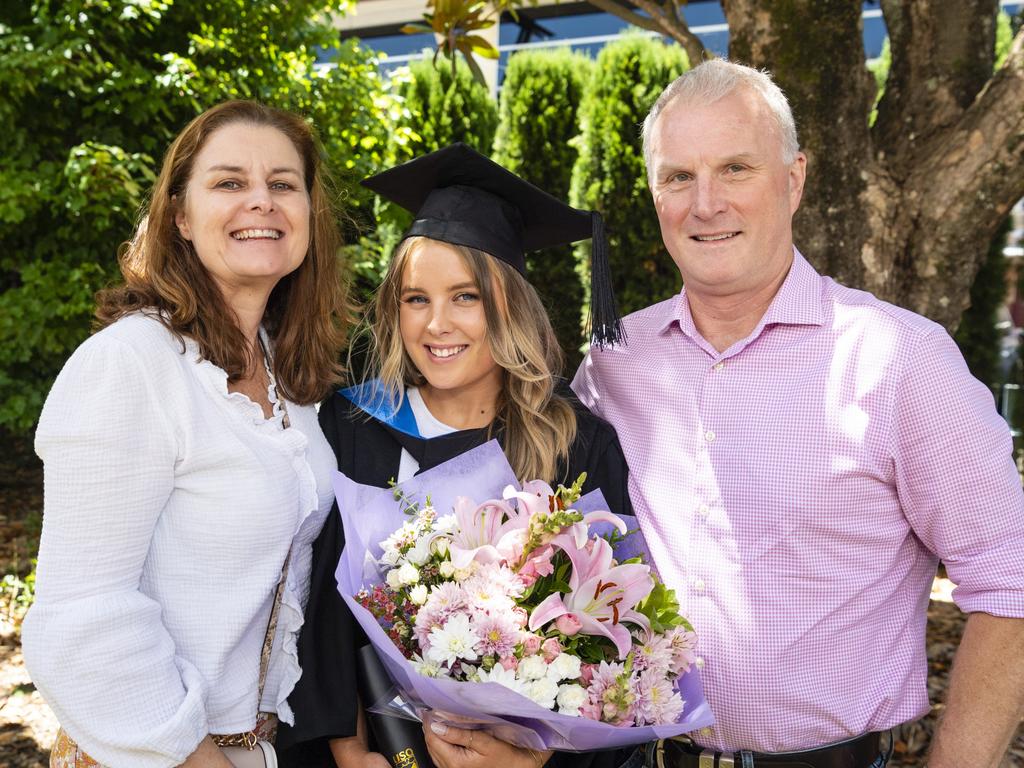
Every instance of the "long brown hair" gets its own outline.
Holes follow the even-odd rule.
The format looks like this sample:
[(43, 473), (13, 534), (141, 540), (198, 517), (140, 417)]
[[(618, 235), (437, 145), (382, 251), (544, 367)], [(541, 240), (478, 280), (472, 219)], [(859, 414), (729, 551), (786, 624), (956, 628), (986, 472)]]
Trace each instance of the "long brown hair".
[[(576, 416), (571, 404), (554, 390), (555, 378), (562, 372), (562, 352), (545, 309), (533, 286), (510, 266), (477, 249), (445, 243), (458, 252), (473, 275), (484, 309), (491, 355), (504, 372), (494, 425), (504, 427), (504, 450), (519, 479), (541, 479), (552, 483), (569, 479), (557, 476), (559, 461), (564, 463), (576, 432)], [(412, 251), (429, 239), (410, 236), (399, 245), (373, 301), (370, 317), (371, 341), (369, 375), (378, 377), (391, 404), (398, 407), (406, 386), (421, 386), (427, 382), (404, 349), (399, 328), (399, 317), (402, 275)]]
[(214, 281), (200, 261), (191, 242), (180, 235), (174, 216), (182, 207), (195, 159), (213, 133), (229, 124), (242, 123), (275, 128), (293, 143), (303, 163), (305, 187), (310, 199), (310, 240), (302, 265), (279, 281), (269, 298), (262, 323), (274, 344), (274, 369), (279, 390), (289, 400), (303, 405), (318, 401), (341, 377), (340, 351), (351, 310), (338, 265), (341, 238), (329, 191), (330, 181), (321, 161), (322, 150), (311, 126), (300, 116), (250, 101), (222, 102), (193, 119), (168, 148), (147, 209), (119, 260), (125, 283), (98, 293), (95, 324), (99, 329), (132, 312), (151, 310), (175, 335), (195, 340), (203, 357), (226, 371), (230, 382), (239, 380), (252, 368), (255, 350), (250, 349), (234, 315)]

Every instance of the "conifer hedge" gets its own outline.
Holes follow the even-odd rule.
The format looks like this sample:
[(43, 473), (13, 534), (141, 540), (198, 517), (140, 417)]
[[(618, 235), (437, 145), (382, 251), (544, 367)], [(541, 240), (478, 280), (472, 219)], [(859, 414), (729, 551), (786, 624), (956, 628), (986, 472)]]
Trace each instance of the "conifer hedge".
[[(519, 52), (510, 58), (501, 93), (498, 128), (493, 159), (559, 199), (568, 201), (573, 169), (578, 154), (572, 141), (578, 132), (578, 110), (594, 65), (590, 59), (565, 49)], [(572, 245), (538, 251), (528, 257), (528, 278), (537, 289), (546, 307), (566, 358), (565, 373), (571, 376), (582, 357), (581, 307), (584, 301), (584, 292)]]
[[(680, 284), (679, 272), (665, 251), (646, 179), (640, 137), (640, 126), (647, 112), (663, 89), (689, 66), (681, 46), (663, 43), (640, 35), (627, 35), (602, 49), (580, 110), (581, 136), (579, 144), (580, 155), (574, 170), (571, 197), (574, 206), (598, 210), (604, 217), (608, 236), (612, 276), (620, 311), (625, 314), (664, 299), (679, 291)], [(578, 259), (589, 265), (589, 243), (577, 247)]]
[[(395, 72), (391, 84), (395, 108), (389, 118), (390, 130), (389, 146), (376, 171), (380, 171), (456, 142), (463, 142), (485, 155), (490, 154), (498, 122), (497, 106), (486, 87), (475, 80), (464, 62), (459, 59), (454, 77), (449, 62), (438, 61), (436, 68), (429, 58), (411, 64), (407, 72)], [(367, 302), (383, 276), (394, 249), (411, 223), (411, 215), (393, 204), (377, 199), (372, 219), (360, 221), (364, 235), (346, 251), (356, 276), (355, 291), (357, 299)]]

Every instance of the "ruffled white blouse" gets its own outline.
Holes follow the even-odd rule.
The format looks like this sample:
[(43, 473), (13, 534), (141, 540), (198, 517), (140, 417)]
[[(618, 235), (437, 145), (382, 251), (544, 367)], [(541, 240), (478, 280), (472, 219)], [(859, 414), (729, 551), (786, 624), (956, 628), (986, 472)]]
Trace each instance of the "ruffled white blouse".
[[(291, 427), (283, 428), (281, 408), (271, 390), (275, 416), (265, 420), (261, 408), (240, 393), (228, 393), (226, 372), (199, 357), (195, 343), (182, 344), (154, 318), (138, 313), (122, 319), (91, 337), (69, 359), (48, 396), (37, 430), (36, 451), (44, 461), (45, 497), (35, 603), (22, 626), (24, 655), (31, 676), (69, 735), (92, 757), (105, 765), (162, 768), (181, 764), (207, 733), (236, 733), (252, 729), (258, 708), (293, 720), (286, 700), (300, 674), (295, 646), (309, 589), (311, 547), (332, 504), (331, 476), (337, 462), (318, 425), (315, 408), (287, 404)], [(259, 661), (276, 587), (288, 549), (293, 549), (262, 702), (257, 702)]]

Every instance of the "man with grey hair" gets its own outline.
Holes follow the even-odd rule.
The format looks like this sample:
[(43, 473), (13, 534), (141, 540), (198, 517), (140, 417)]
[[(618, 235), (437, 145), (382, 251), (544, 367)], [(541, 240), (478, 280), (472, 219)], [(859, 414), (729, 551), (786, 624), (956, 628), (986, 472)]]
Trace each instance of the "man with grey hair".
[(572, 385), (583, 401), (616, 427), (629, 464), (631, 496), (655, 562), (698, 632), (699, 665), (716, 726), (657, 747), (662, 764), (679, 768), (721, 765), (866, 768), (886, 764), (880, 733), (928, 712), (925, 624), (930, 587), (940, 558), (956, 587), (953, 597), (969, 617), (929, 764), (933, 768), (998, 766), (1024, 709), (1024, 501), (1007, 430), (986, 387), (972, 378), (950, 336), (934, 322), (818, 275), (793, 245), (792, 218), (801, 201), (807, 165), (785, 97), (765, 73), (717, 59), (698, 66), (667, 87), (644, 123), (645, 160), (664, 242), (684, 281), (681, 294), (625, 318), (627, 344), (590, 350)]

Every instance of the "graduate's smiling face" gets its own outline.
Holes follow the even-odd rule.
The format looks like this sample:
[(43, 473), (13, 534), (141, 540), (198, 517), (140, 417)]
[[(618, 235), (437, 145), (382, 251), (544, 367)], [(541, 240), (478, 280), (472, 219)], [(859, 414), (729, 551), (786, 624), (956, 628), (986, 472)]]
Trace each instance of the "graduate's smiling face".
[(477, 402), (482, 399), (497, 402), (504, 374), (491, 355), (484, 305), (474, 275), (460, 253), (449, 244), (424, 238), (410, 248), (402, 274), (399, 311), (400, 331), (405, 351), (427, 382), (426, 387), (449, 396), (465, 396)]

